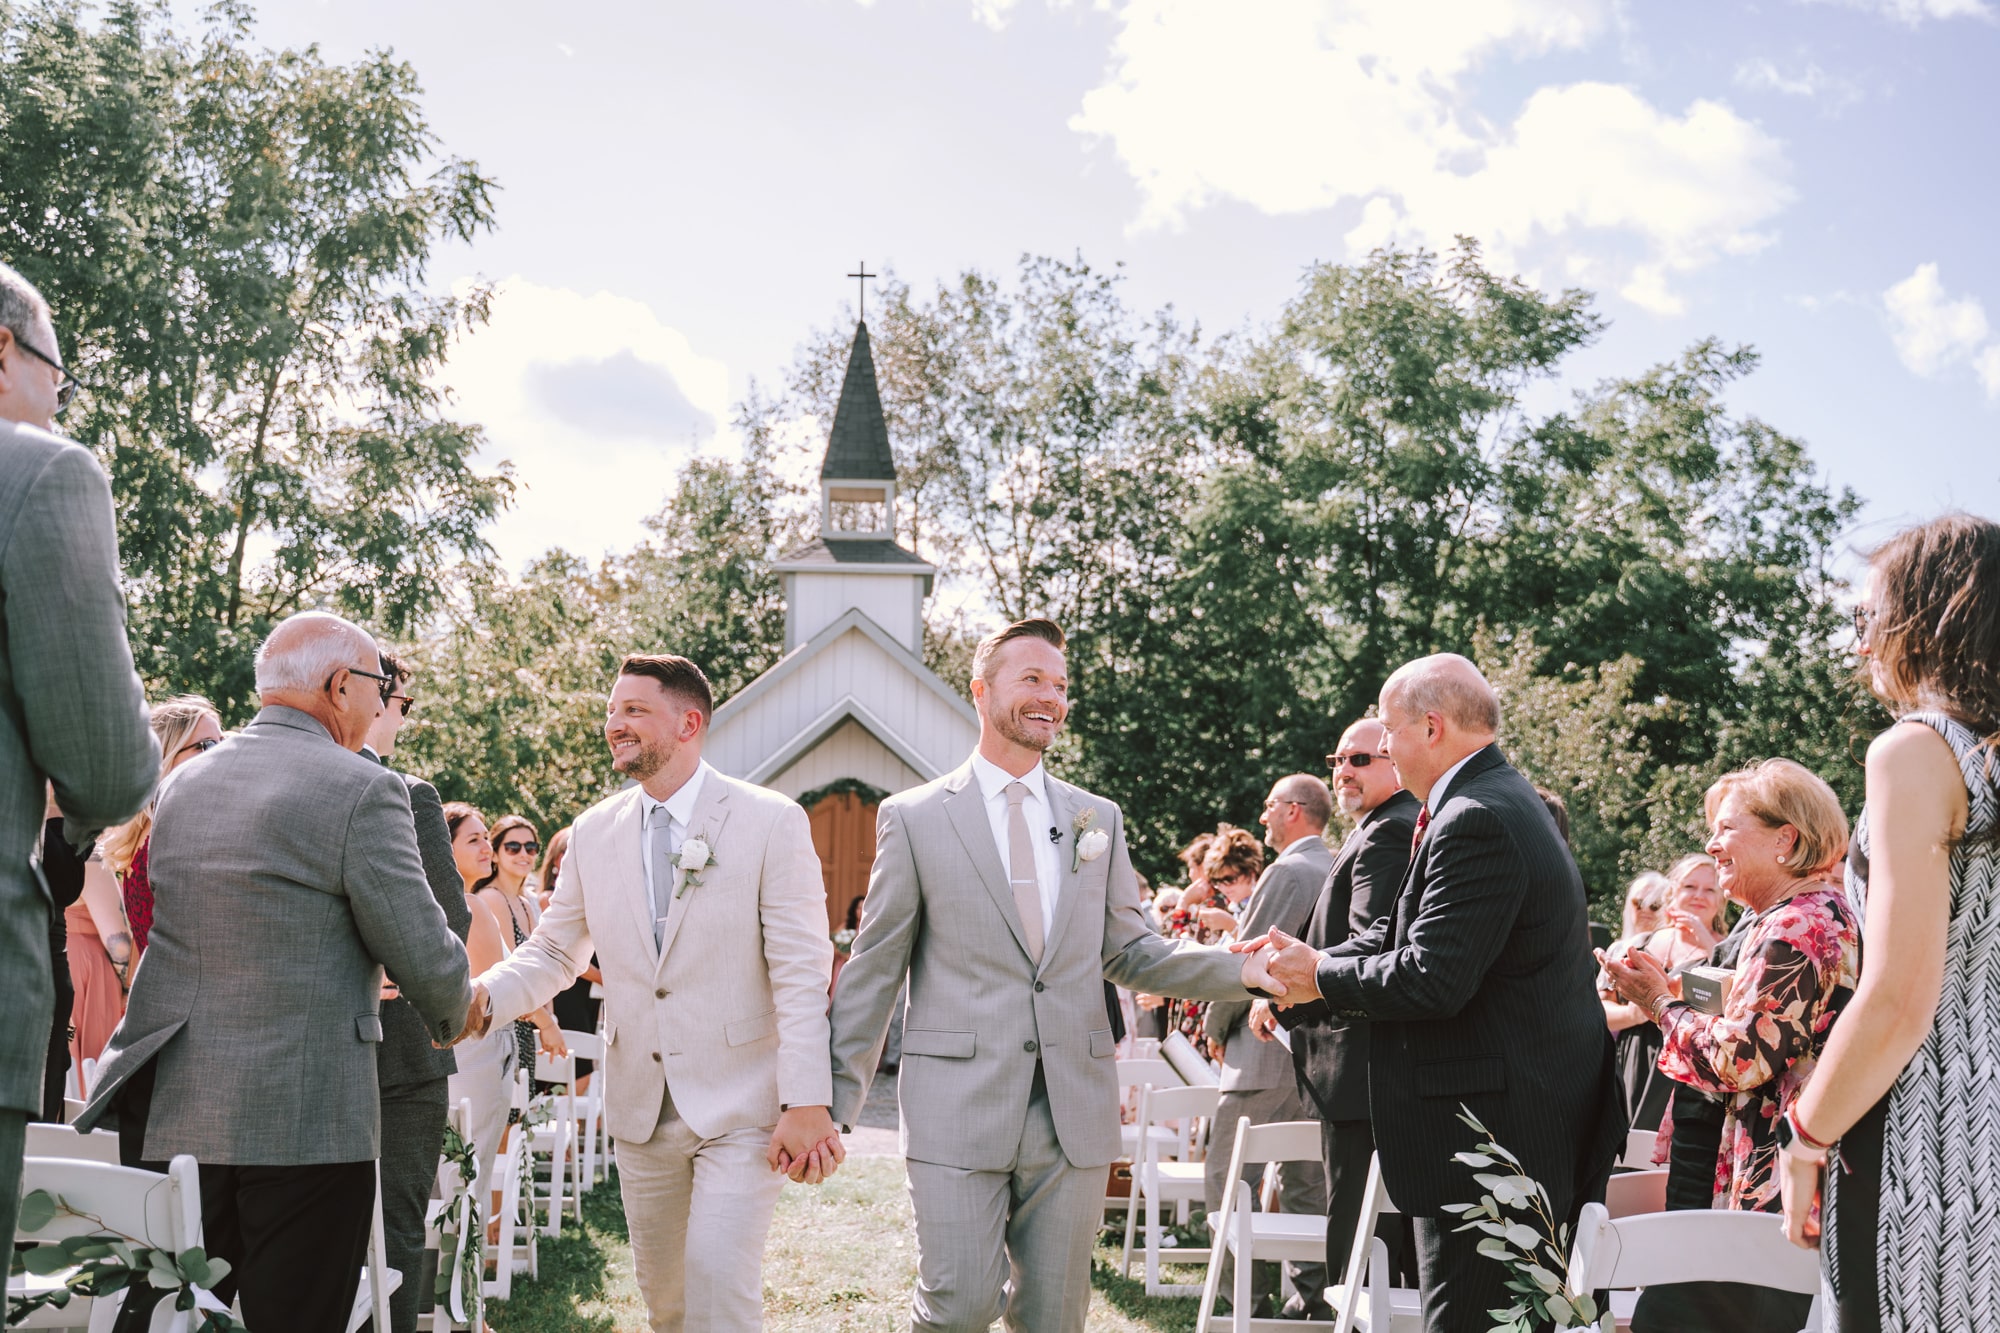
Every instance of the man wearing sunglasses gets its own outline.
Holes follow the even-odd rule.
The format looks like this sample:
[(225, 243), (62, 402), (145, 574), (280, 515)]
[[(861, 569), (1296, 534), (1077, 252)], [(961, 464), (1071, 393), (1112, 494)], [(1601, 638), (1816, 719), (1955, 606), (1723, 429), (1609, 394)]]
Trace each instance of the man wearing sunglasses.
[(54, 1009), (50, 901), (36, 865), (48, 784), (65, 819), (64, 838), (85, 850), (98, 832), (137, 813), (149, 796), (161, 762), (128, 643), (109, 481), (89, 451), (49, 433), (65, 395), (50, 310), (40, 294), (12, 268), (0, 263), (0, 617), (0, 949), (0, 1139), (0, 1236), (14, 1234), (26, 1120), (42, 1106), (44, 1065)]
[[(1409, 864), (1419, 802), (1402, 787), (1396, 769), (1380, 752), (1383, 724), (1367, 718), (1348, 727), (1327, 759), (1334, 799), (1345, 816), (1357, 822), (1336, 855), (1307, 923), (1304, 939), (1320, 951), (1344, 942), (1390, 913)], [(1327, 1233), (1328, 1273), (1339, 1274), (1345, 1267), (1362, 1202), (1374, 1145), (1369, 1104), (1369, 1023), (1336, 1018), (1323, 1000), (1276, 1010), (1261, 1001), (1251, 1025), (1262, 1036), (1272, 1018), (1290, 1031), (1292, 1061), (1306, 1105), (1321, 1122), (1329, 1224)], [(1400, 1223), (1382, 1228), (1393, 1255), (1400, 1246)]]
[(186, 1152), (199, 1162), (205, 1246), (232, 1266), (214, 1293), (226, 1303), (239, 1293), (246, 1326), (289, 1333), (344, 1333), (368, 1242), (382, 1142), (376, 1051), (385, 1033), (378, 1010), (384, 970), (420, 1018), (428, 1040), (447, 1042), (460, 1031), (471, 999), (468, 960), (427, 880), (406, 782), (360, 752), (396, 683), (371, 635), (337, 616), (309, 611), (280, 622), (256, 654), (256, 680), (263, 708), (228, 744), (176, 770), (160, 787), (149, 855), (156, 910), (145, 962), (135, 975), (127, 1012), (106, 1048), (92, 1099), (76, 1123), (87, 1130), (115, 1109), (126, 1164), (146, 1166)]

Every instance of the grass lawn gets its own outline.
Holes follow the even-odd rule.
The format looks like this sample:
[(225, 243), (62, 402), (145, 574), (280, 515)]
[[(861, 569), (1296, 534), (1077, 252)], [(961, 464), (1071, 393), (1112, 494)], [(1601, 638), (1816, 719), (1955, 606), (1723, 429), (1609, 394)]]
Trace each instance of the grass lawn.
[[(817, 1189), (788, 1185), (781, 1196), (765, 1259), (765, 1319), (771, 1333), (827, 1333), (906, 1329), (915, 1268), (915, 1240), (901, 1159), (854, 1156), (831, 1182)], [(499, 1333), (645, 1333), (644, 1309), (633, 1279), (629, 1244), (615, 1179), (586, 1195), (584, 1226), (569, 1222), (560, 1238), (541, 1242), (539, 1280), (515, 1279), (511, 1301), (489, 1306), (488, 1322)], [(1118, 1278), (1119, 1243), (1098, 1246), (1089, 1329), (1106, 1333), (1177, 1333), (1194, 1328), (1195, 1299), (1147, 1299), (1141, 1281)], [(1175, 1269), (1176, 1281), (1200, 1282), (1200, 1270)]]

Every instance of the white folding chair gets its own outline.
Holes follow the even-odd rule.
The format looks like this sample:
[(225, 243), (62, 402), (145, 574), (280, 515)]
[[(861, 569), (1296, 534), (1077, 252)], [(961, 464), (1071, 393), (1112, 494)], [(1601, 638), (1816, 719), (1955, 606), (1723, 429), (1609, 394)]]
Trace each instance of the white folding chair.
[[(449, 1274), (444, 1291), (434, 1299), (430, 1325), (432, 1333), (444, 1333), (469, 1325), (475, 1313), (477, 1292), (467, 1293), (464, 1280), (464, 1253), (483, 1229), (483, 1219), (476, 1230), (473, 1221), (474, 1203), (481, 1199), (483, 1184), (475, 1178), (462, 1193), (458, 1165), (440, 1157), (436, 1194), (427, 1211), (426, 1230), (435, 1228), (440, 1216), (450, 1207), (451, 1214), (443, 1226), (438, 1245), (440, 1275)], [(471, 1117), (470, 1102), (463, 1099), (449, 1110), (448, 1123), (463, 1137), (468, 1136)]]
[(78, 1097), (87, 1103), (96, 1084), (96, 1075), (99, 1062), (96, 1058), (85, 1058), (82, 1062), (82, 1067), (78, 1085), (79, 1089)]
[(116, 1166), (120, 1165), (119, 1136), (109, 1131), (79, 1132), (69, 1125), (54, 1125), (43, 1123), (31, 1123), (26, 1126), (25, 1156), (90, 1161)]
[[(1223, 1327), (1235, 1333), (1250, 1333), (1252, 1263), (1256, 1262), (1324, 1262), (1328, 1219), (1322, 1214), (1303, 1215), (1254, 1210), (1252, 1187), (1242, 1179), (1243, 1167), (1251, 1165), (1321, 1160), (1321, 1127), (1318, 1121), (1297, 1121), (1252, 1125), (1248, 1117), (1241, 1117), (1226, 1179), (1231, 1184), (1225, 1212), (1207, 1217), (1214, 1236), (1195, 1329), (1200, 1333)], [(1233, 1257), (1232, 1315), (1212, 1319), (1225, 1257)]]
[(1664, 1169), (1615, 1173), (1611, 1176), (1607, 1187), (1604, 1205), (1609, 1215), (1615, 1219), (1629, 1216), (1666, 1211), (1666, 1194), (1669, 1171)]
[(589, 1060), (593, 1064), (591, 1089), (577, 1094), (572, 1081), (571, 1089), (582, 1155), (578, 1176), (578, 1193), (587, 1193), (593, 1188), (604, 1166), (600, 1152), (604, 1103), (601, 1094), (604, 1054), (603, 1040), (600, 1035), (563, 1029), (562, 1035), (571, 1052), (572, 1060)]
[[(1161, 1204), (1174, 1204), (1178, 1219), (1184, 1222), (1192, 1205), (1205, 1197), (1205, 1166), (1182, 1152), (1176, 1160), (1163, 1158), (1160, 1140), (1147, 1133), (1143, 1153), (1133, 1172), (1133, 1192), (1127, 1214), (1121, 1274), (1130, 1277), (1137, 1216), (1142, 1205), (1146, 1212), (1144, 1254), (1146, 1295), (1152, 1296), (1182, 1296), (1199, 1294), (1200, 1286), (1161, 1283), (1159, 1274), (1162, 1246)], [(1195, 1121), (1214, 1117), (1220, 1097), (1218, 1089), (1202, 1087), (1147, 1088), (1142, 1089), (1138, 1127), (1148, 1131), (1155, 1127), (1174, 1127), (1176, 1134), (1190, 1135)], [(1174, 1263), (1207, 1263), (1211, 1252), (1204, 1247), (1172, 1250)]]
[[(1622, 1291), (1654, 1284), (1696, 1281), (1737, 1282), (1815, 1296), (1806, 1333), (1820, 1328), (1818, 1254), (1792, 1245), (1784, 1236), (1782, 1219), (1771, 1213), (1712, 1210), (1682, 1210), (1612, 1218), (1604, 1205), (1592, 1203), (1583, 1209), (1568, 1267), (1568, 1290), (1581, 1292)], [(1613, 1333), (1619, 1321), (1607, 1313), (1594, 1327), (1601, 1333)]]
[[(533, 1099), (532, 1110), (545, 1118), (531, 1129), (531, 1150), (538, 1165), (530, 1193), (536, 1210), (542, 1217), (542, 1233), (552, 1238), (560, 1234), (563, 1212), (568, 1209), (580, 1223), (582, 1190), (579, 1183), (583, 1162), (574, 1089), (575, 1055), (555, 1057), (540, 1055), (536, 1075), (540, 1082), (558, 1085), (561, 1090), (544, 1093)], [(545, 1154), (549, 1162), (547, 1191), (542, 1190), (539, 1164)]]
[[(1155, 1058), (1130, 1058), (1116, 1060), (1117, 1077), (1120, 1088), (1120, 1106), (1136, 1105), (1139, 1092), (1147, 1087), (1170, 1088), (1185, 1086), (1186, 1082), (1167, 1061)], [(1142, 1133), (1159, 1141), (1164, 1149), (1179, 1157), (1180, 1136), (1174, 1131), (1157, 1125), (1145, 1131), (1136, 1121), (1121, 1127), (1124, 1156), (1136, 1161), (1142, 1156)]]
[(1336, 1314), (1332, 1333), (1422, 1333), (1423, 1323), (1420, 1293), (1415, 1289), (1390, 1286), (1388, 1246), (1375, 1234), (1378, 1217), (1399, 1213), (1385, 1188), (1378, 1157), (1372, 1157), (1348, 1262), (1341, 1283), (1326, 1289), (1325, 1298)]
[(1628, 1131), (1625, 1147), (1617, 1165), (1630, 1170), (1652, 1170), (1655, 1165), (1653, 1160), (1658, 1135), (1653, 1131), (1633, 1129)]
[[(61, 1215), (34, 1233), (17, 1233), (16, 1240), (50, 1242), (107, 1231), (137, 1238), (143, 1244), (175, 1254), (202, 1242), (198, 1165), (192, 1156), (174, 1156), (165, 1174), (75, 1158), (45, 1158), (28, 1155), (23, 1162), (22, 1190), (48, 1190), (85, 1217)], [(44, 1308), (9, 1328), (53, 1329), (89, 1327), (96, 1300), (77, 1296), (62, 1309)], [(30, 1275), (8, 1279), (7, 1294), (18, 1297), (60, 1286), (61, 1274), (45, 1277)], [(151, 1327), (183, 1333), (196, 1325), (195, 1312), (173, 1312), (168, 1301), (166, 1315), (156, 1308)], [(103, 1298), (105, 1305), (123, 1304), (121, 1293)]]
[(390, 1328), (390, 1297), (402, 1284), (406, 1276), (388, 1265), (382, 1202), (380, 1164), (375, 1162), (375, 1192), (369, 1244), (364, 1265), (347, 1326), (347, 1333), (355, 1333), (372, 1318), (377, 1331)]
[[(521, 1149), (522, 1125), (507, 1125), (504, 1140), (494, 1159), (494, 1180), (479, 1180), (482, 1210), (490, 1209), (493, 1193), (501, 1195), (497, 1218), (497, 1237), (486, 1253), (494, 1268), (494, 1277), (482, 1281), (482, 1295), (489, 1300), (505, 1300), (510, 1297), (512, 1276), (519, 1271), (538, 1278), (538, 1227), (532, 1223), (532, 1209), (528, 1225), (522, 1223), (523, 1191), (532, 1203), (533, 1180), (524, 1181)], [(529, 1104), (526, 1076), (517, 1072), (512, 1087), (512, 1108), (525, 1114)]]

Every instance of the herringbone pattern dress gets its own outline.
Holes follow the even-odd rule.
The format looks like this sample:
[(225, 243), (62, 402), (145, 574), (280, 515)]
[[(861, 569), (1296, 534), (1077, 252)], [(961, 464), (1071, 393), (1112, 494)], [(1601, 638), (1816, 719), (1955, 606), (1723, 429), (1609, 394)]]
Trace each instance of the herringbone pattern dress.
[[(1966, 781), (1969, 806), (1967, 832), (1950, 860), (1950, 916), (1942, 993), (1932, 1030), (1890, 1092), (1883, 1135), (1879, 1225), (1874, 1252), (1883, 1330), (1924, 1333), (1948, 1329), (2000, 1329), (2000, 837), (2000, 758), (1965, 726), (1939, 713), (1919, 712), (1902, 719), (1931, 726), (1950, 744)], [(1855, 831), (1858, 855), (1849, 867), (1849, 895), (1865, 918), (1868, 812), (1864, 811)], [(1894, 959), (1874, 958), (1863, 966), (1894, 966)]]

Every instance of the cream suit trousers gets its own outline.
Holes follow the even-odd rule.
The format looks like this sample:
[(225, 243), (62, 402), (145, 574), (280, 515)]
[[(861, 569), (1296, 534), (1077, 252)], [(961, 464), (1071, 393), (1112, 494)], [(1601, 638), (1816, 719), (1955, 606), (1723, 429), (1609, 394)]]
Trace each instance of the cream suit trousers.
[(727, 1131), (716, 1138), (701, 1139), (675, 1114), (670, 1097), (664, 1098), (658, 1127), (643, 1145), (619, 1140), (616, 1153), (637, 1283), (648, 1308), (652, 1333), (754, 1333), (762, 1328), (762, 1261), (766, 1237), (785, 1177), (770, 1169), (766, 1156), (774, 1126)]

